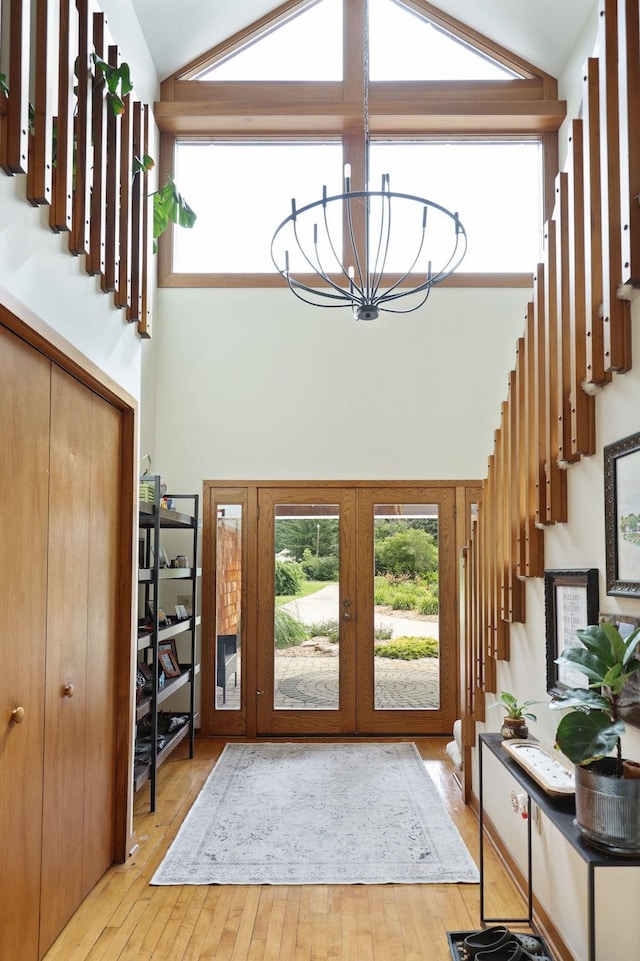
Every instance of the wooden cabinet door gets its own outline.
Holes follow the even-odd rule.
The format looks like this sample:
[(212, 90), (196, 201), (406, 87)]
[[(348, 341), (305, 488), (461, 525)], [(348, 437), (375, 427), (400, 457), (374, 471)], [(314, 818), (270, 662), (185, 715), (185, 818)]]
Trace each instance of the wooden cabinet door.
[(95, 394), (92, 398), (91, 441), (91, 463), (88, 487), (90, 536), (88, 574), (88, 608), (84, 794), (82, 896), (86, 895), (114, 860), (116, 784), (116, 699), (118, 664), (116, 659), (118, 647), (117, 629), (119, 552), (120, 548), (122, 413)]
[(2, 906), (0, 912), (0, 953), (8, 958), (36, 959), (38, 955), (38, 917), (39, 911), (42, 805), (43, 723), (46, 614), (48, 499), (50, 361), (0, 325), (0, 488), (2, 499), (0, 527), (0, 568), (2, 599), (0, 713), (0, 870), (7, 883), (2, 885)]
[(47, 630), (42, 867), (40, 938), (40, 956), (45, 952), (81, 901), (83, 826), (88, 603), (88, 576), (90, 541), (89, 487), (91, 438), (91, 392), (54, 365), (52, 369)]

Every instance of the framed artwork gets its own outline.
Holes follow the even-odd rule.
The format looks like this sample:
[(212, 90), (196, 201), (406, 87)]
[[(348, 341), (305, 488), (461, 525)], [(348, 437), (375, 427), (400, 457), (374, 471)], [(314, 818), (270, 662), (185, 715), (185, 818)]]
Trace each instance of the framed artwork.
[(558, 693), (569, 687), (587, 687), (588, 680), (570, 665), (559, 665), (555, 661), (565, 648), (581, 644), (576, 632), (598, 622), (599, 602), (598, 571), (596, 567), (589, 569), (559, 570), (545, 570), (545, 613), (547, 668), (547, 689), (550, 694)]
[(158, 656), (159, 664), (164, 673), (167, 678), (175, 677), (181, 674), (180, 668), (171, 650), (170, 649), (166, 649), (159, 652)]
[(605, 534), (606, 540), (606, 593), (612, 595), (640, 597), (640, 432), (604, 447)]
[[(640, 677), (637, 673), (629, 679), (622, 690), (619, 701), (619, 715), (627, 723), (640, 728)], [(640, 625), (640, 617), (635, 617), (623, 615), (600, 613), (600, 621), (614, 624), (623, 638), (629, 637)], [(638, 648), (636, 648), (636, 656), (638, 656)]]

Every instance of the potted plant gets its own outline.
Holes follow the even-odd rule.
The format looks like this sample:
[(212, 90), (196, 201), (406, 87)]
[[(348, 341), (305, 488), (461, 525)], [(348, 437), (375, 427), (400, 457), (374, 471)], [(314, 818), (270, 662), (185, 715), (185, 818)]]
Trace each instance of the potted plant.
[(576, 824), (585, 840), (612, 853), (640, 855), (640, 780), (634, 772), (638, 769), (635, 763), (622, 758), (621, 737), (625, 730), (625, 723), (619, 716), (619, 699), (625, 685), (631, 676), (640, 670), (640, 661), (636, 655), (640, 628), (624, 639), (613, 624), (601, 623), (576, 632), (581, 644), (566, 648), (557, 660), (559, 664), (569, 665), (587, 677), (587, 686), (568, 689), (554, 696), (550, 706), (555, 710), (572, 709), (560, 720), (556, 733), (556, 745), (575, 765), (576, 805)]
[(537, 702), (526, 700), (519, 704), (513, 694), (502, 690), (498, 700), (491, 707), (502, 707), (505, 711), (501, 733), (505, 739), (526, 739), (529, 734), (526, 720), (537, 722), (537, 717), (526, 709)]

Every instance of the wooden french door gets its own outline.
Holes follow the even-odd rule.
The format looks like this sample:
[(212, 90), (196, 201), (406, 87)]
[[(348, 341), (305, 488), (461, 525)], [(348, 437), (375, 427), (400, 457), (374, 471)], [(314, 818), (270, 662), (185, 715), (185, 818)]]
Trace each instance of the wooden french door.
[[(257, 684), (256, 697), (258, 734), (348, 734), (356, 731), (356, 515), (356, 492), (346, 488), (287, 488), (260, 489), (258, 497), (258, 563)], [(275, 606), (276, 526), (303, 522), (316, 526), (319, 538), (321, 529), (330, 526), (337, 540), (338, 556), (338, 584), (331, 597), (319, 610), (318, 623), (331, 621), (339, 623), (339, 642), (336, 656), (311, 652), (309, 658), (287, 656), (287, 648), (276, 647), (280, 626), (275, 619), (285, 617), (289, 628), (299, 622), (296, 610), (286, 611)], [(316, 690), (321, 686), (320, 696), (314, 695), (314, 685)], [(284, 663), (289, 669), (294, 660), (293, 670), (283, 670)]]
[[(258, 493), (256, 731), (258, 735), (343, 734), (421, 734), (450, 732), (457, 713), (457, 634), (454, 488), (396, 487), (262, 488)], [(407, 623), (406, 634), (436, 635), (438, 657), (416, 661), (387, 659), (376, 654), (376, 626), (382, 619), (375, 606), (375, 537), (381, 523), (392, 531), (427, 526), (435, 532), (438, 560), (439, 612), (436, 621), (400, 620), (391, 611), (387, 618), (396, 636)], [(276, 606), (275, 574), (278, 525), (299, 523), (317, 525), (318, 537), (330, 521), (338, 544), (337, 586), (322, 588), (308, 603), (304, 599), (284, 605), (295, 620), (316, 623), (311, 633), (322, 635), (322, 625), (337, 622), (340, 636), (332, 654), (324, 643), (311, 641), (305, 651), (277, 646), (282, 609)]]

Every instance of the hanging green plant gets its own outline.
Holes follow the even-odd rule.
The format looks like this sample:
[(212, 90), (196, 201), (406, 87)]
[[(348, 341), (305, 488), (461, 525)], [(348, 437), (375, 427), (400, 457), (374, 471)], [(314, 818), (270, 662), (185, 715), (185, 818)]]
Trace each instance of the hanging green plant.
[(100, 69), (105, 82), (107, 99), (115, 116), (122, 114), (125, 108), (124, 99), (133, 89), (130, 74), (130, 68), (127, 62), (123, 62), (117, 67), (112, 66), (101, 58), (94, 52), (91, 56), (93, 63)]
[(171, 175), (169, 175), (164, 185), (153, 194), (154, 209), (153, 248), (154, 253), (157, 252), (157, 238), (173, 223), (184, 228), (193, 228), (197, 216), (177, 188)]

